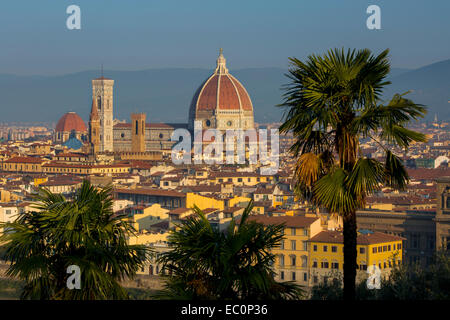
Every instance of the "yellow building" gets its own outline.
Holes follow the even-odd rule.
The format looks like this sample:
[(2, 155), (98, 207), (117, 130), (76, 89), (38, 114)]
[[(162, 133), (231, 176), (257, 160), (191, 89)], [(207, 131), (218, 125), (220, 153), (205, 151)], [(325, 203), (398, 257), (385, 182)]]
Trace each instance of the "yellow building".
[(154, 204), (150, 206), (144, 206), (138, 205), (127, 208), (124, 209), (125, 213), (128, 213), (132, 215), (134, 224), (136, 229), (140, 231), (150, 228), (153, 224), (158, 223), (169, 218), (169, 210), (162, 208), (160, 204)]
[(4, 189), (0, 189), (0, 202), (4, 203), (13, 202), (25, 198), (22, 196), (20, 196), (17, 194)]
[(237, 196), (234, 197), (228, 200), (228, 207), (234, 207), (239, 204), (245, 205), (246, 206), (252, 199), (247, 197)]
[(249, 216), (249, 220), (268, 225), (275, 225), (282, 224), (285, 226), (284, 231), (284, 239), (279, 247), (272, 250), (276, 257), (274, 267), (275, 279), (279, 281), (294, 281), (301, 285), (308, 285), (309, 281), (309, 245), (308, 240), (318, 234), (322, 231), (320, 220), (319, 218), (309, 218), (301, 216), (284, 216), (272, 217), (261, 215)]
[(296, 197), (293, 193), (289, 192), (285, 192), (280, 190), (278, 193), (274, 193), (272, 199), (272, 206), (275, 207), (286, 205), (291, 205), (299, 201), (298, 197)]
[(254, 186), (260, 183), (266, 183), (271, 182), (275, 177), (271, 176), (260, 175), (256, 173), (252, 172), (215, 172), (210, 175), (209, 180), (210, 184), (216, 184), (231, 183), (238, 186)]
[(38, 177), (34, 177), (33, 182), (34, 182), (34, 186), (37, 187), (42, 184), (48, 181), (48, 177), (44, 176), (36, 176)]
[(206, 209), (207, 208), (213, 208), (223, 210), (225, 206), (223, 200), (214, 198), (212, 197), (208, 197), (193, 193), (190, 192), (186, 194), (186, 208), (193, 208), (195, 204), (198, 207), (202, 210)]
[[(357, 279), (363, 279), (367, 273), (368, 266), (376, 265), (380, 270), (383, 277), (389, 274), (394, 264), (401, 264), (403, 252), (403, 243), (404, 238), (380, 232), (373, 232), (367, 230), (358, 232), (357, 241), (357, 260), (358, 270)], [(343, 275), (343, 236), (342, 231), (322, 231), (310, 239), (310, 265), (310, 286), (329, 281), (327, 279), (336, 278)]]
[(11, 172), (34, 173), (42, 173), (42, 165), (47, 161), (41, 158), (25, 157), (14, 157), (3, 162), (3, 171)]
[(42, 172), (49, 174), (73, 174), (80, 175), (103, 174), (115, 174), (126, 173), (130, 172), (130, 165), (124, 164), (98, 165), (76, 164), (69, 164), (65, 163), (51, 162), (53, 163), (48, 163), (42, 166)]

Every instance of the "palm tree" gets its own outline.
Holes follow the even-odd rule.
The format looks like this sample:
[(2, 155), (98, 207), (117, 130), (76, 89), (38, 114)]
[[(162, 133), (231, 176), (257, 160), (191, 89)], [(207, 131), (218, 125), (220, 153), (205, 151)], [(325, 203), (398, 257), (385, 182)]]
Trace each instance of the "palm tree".
[[(412, 141), (426, 141), (424, 134), (407, 129), (407, 124), (413, 119), (423, 117), (426, 111), (424, 107), (416, 104), (400, 95), (395, 95), (389, 103), (382, 105), (381, 96), (384, 87), (391, 83), (385, 79), (390, 70), (387, 49), (375, 57), (368, 49), (347, 51), (335, 49), (322, 56), (310, 55), (305, 62), (290, 57), (291, 67), (287, 75), (291, 82), (284, 87), (284, 102), (278, 106), (286, 108), (284, 122), (279, 129), (281, 133), (292, 132), (296, 141), (290, 149), (294, 156), (298, 158), (295, 173), (297, 191), (310, 199), (313, 204), (323, 206), (331, 213), (342, 215), (344, 231), (344, 298), (352, 300), (355, 296), (356, 258), (356, 241), (357, 235), (356, 210), (365, 207), (365, 197), (380, 188), (383, 184), (396, 189), (404, 189), (408, 181), (408, 175), (399, 157), (394, 154), (394, 150), (406, 150)], [(377, 144), (384, 153), (384, 161), (363, 157), (360, 147), (360, 138), (367, 139)]]
[(159, 298), (180, 299), (299, 299), (302, 292), (300, 287), (290, 282), (278, 283), (273, 279), (272, 263), (275, 259), (271, 249), (281, 243), (283, 225), (264, 226), (248, 219), (253, 206), (251, 201), (244, 211), (238, 225), (233, 218), (228, 228), (224, 232), (212, 227), (202, 211), (198, 207), (194, 207), (196, 215), (189, 218), (172, 231), (169, 237), (169, 251), (162, 253), (158, 260), (163, 265), (163, 269), (170, 274), (167, 278), (164, 291), (158, 295)]
[[(97, 189), (85, 180), (72, 200), (67, 200), (64, 196), (41, 189), (37, 196), (34, 208), (38, 211), (21, 213), (14, 222), (2, 224), (6, 231), (0, 238), (0, 243), (4, 243), (5, 249), (4, 258), (11, 263), (7, 273), (10, 277), (17, 277), (25, 282), (25, 287), (21, 295), (21, 299), (127, 299), (128, 295), (118, 282), (127, 277), (133, 277), (138, 269), (144, 265), (149, 252), (145, 245), (127, 245), (127, 236), (134, 232), (132, 225), (121, 216), (113, 214), (112, 206), (111, 187)], [(81, 289), (68, 289), (66, 283), (69, 276), (66, 269), (71, 265), (79, 266), (81, 273)]]

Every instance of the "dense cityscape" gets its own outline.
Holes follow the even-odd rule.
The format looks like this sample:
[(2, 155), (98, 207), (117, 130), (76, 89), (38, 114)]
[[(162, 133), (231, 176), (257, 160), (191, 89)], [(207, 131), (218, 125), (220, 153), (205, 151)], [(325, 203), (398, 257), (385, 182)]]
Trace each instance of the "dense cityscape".
[[(169, 251), (168, 235), (177, 225), (195, 216), (194, 205), (201, 210), (212, 227), (224, 232), (233, 220), (239, 220), (250, 201), (254, 204), (249, 219), (267, 226), (281, 224), (285, 226), (284, 238), (280, 244), (272, 249), (275, 256), (273, 267), (275, 281), (294, 281), (308, 290), (343, 275), (343, 219), (301, 198), (295, 191), (295, 172), (296, 160), (289, 150), (295, 141), (292, 133), (279, 135), (280, 160), (277, 174), (263, 176), (259, 171), (261, 163), (242, 165), (216, 164), (187, 164), (175, 165), (171, 157), (173, 146), (177, 143), (170, 138), (176, 129), (192, 129), (194, 121), (201, 121), (206, 127), (218, 129), (278, 129), (281, 123), (253, 124), (253, 106), (250, 97), (242, 84), (228, 72), (225, 59), (221, 50), (214, 73), (195, 92), (189, 109), (189, 124), (147, 123), (145, 113), (130, 114), (131, 122), (118, 121), (114, 117), (113, 98), (114, 80), (103, 76), (92, 80), (92, 103), (88, 125), (74, 111), (63, 114), (55, 126), (12, 123), (1, 124), (0, 222), (13, 222), (17, 215), (33, 210), (33, 198), (43, 188), (72, 200), (85, 179), (98, 188), (113, 185), (113, 213), (121, 215), (134, 226), (137, 232), (127, 237), (128, 243), (145, 245), (157, 252), (137, 271), (139, 282), (128, 281), (126, 285), (156, 290), (162, 288), (160, 276), (167, 272), (156, 258), (161, 253)], [(428, 142), (412, 144), (401, 158), (410, 179), (405, 191), (398, 191), (385, 185), (366, 199), (365, 207), (357, 211), (357, 279), (366, 279), (368, 266), (378, 266), (382, 277), (388, 277), (393, 267), (405, 263), (418, 264), (425, 268), (431, 264), (436, 251), (450, 246), (449, 219), (446, 213), (449, 207), (450, 169), (450, 122), (436, 118), (434, 122), (413, 122), (409, 128), (425, 134)], [(381, 159), (383, 155), (379, 145), (366, 139), (360, 139), (360, 150), (363, 156), (372, 159)], [(203, 141), (205, 147), (211, 142)]]

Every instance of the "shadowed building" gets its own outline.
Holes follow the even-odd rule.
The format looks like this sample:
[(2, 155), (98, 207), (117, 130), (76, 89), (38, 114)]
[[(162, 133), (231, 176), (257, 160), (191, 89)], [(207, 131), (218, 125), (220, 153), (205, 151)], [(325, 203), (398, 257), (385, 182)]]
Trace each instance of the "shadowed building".
[(400, 211), (376, 210), (366, 210), (357, 211), (357, 223), (358, 229), (367, 229), (376, 232), (381, 232), (405, 238), (403, 254), (404, 254), (403, 261), (410, 263), (418, 263), (425, 267), (430, 263), (436, 249), (436, 224), (434, 219), (436, 215), (434, 210), (412, 210)]
[(446, 248), (446, 250), (450, 250), (450, 177), (445, 177), (437, 179), (437, 195), (438, 199), (436, 217), (436, 240), (437, 248)]

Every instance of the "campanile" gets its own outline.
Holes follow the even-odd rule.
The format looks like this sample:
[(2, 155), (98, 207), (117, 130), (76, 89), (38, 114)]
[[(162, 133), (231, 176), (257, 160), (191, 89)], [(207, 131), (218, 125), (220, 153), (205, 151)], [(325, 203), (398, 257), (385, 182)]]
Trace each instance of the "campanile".
[(102, 77), (92, 80), (93, 98), (96, 102), (98, 110), (100, 121), (100, 135), (99, 137), (100, 141), (99, 152), (113, 152), (113, 92), (114, 80), (108, 78)]

